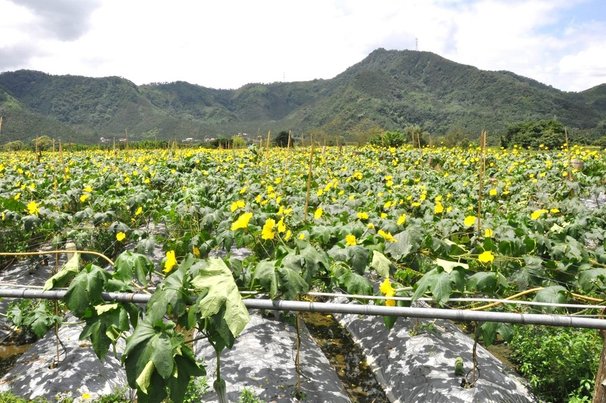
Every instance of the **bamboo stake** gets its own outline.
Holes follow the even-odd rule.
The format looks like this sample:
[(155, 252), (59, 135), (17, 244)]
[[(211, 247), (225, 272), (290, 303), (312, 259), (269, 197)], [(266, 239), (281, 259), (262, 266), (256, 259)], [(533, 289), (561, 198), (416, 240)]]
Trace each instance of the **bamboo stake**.
[(310, 134), (311, 148), (310, 153), (308, 173), (307, 182), (306, 187), (307, 185), (306, 194), (304, 212), (304, 219), (307, 220), (308, 211), (309, 207), (309, 203), (311, 188), (311, 184), (313, 173), (313, 161), (314, 149), (313, 136), (314, 135)]
[(481, 132), (480, 138), (481, 158), (479, 170), (479, 186), (478, 193), (477, 216), (477, 234), (480, 235), (481, 233), (482, 209), (482, 199), (484, 188), (485, 162), (486, 142), (487, 134), (485, 130)]

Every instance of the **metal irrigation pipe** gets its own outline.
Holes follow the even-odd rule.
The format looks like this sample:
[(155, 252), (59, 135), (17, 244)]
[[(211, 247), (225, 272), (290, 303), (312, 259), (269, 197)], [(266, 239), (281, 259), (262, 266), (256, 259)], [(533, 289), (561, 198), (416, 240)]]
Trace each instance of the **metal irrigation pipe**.
[[(354, 314), (378, 316), (390, 316), (453, 320), (461, 321), (498, 322), (581, 328), (606, 329), (606, 320), (602, 319), (575, 317), (567, 315), (543, 314), (529, 314), (498, 312), (492, 312), (431, 308), (405, 307), (392, 307), (369, 305), (309, 302), (281, 300), (259, 299), (244, 299), (244, 305), (250, 309), (262, 309), (292, 311), (301, 311), (327, 313)], [(15, 298), (63, 299), (67, 290), (52, 290), (48, 291), (21, 289), (20, 290), (0, 288), (0, 297)], [(152, 296), (148, 294), (134, 293), (102, 293), (102, 298), (107, 301), (142, 303), (147, 303)]]

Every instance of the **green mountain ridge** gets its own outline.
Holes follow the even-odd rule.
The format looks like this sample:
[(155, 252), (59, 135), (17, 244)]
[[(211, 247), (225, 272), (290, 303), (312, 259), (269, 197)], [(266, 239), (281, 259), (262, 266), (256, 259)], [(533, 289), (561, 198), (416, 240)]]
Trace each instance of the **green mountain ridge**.
[(253, 134), (291, 130), (298, 134), (311, 132), (351, 139), (358, 133), (372, 128), (382, 130), (400, 130), (410, 124), (417, 124), (435, 135), (455, 130), (473, 135), (484, 129), (501, 134), (511, 123), (555, 117), (569, 127), (593, 133), (603, 129), (606, 118), (606, 83), (579, 93), (565, 92), (507, 71), (484, 71), (472, 66), (456, 63), (429, 52), (387, 50), (379, 49), (332, 79), (264, 84), (249, 84), (234, 90), (214, 89), (184, 82), (147, 84), (139, 86), (121, 77), (92, 78), (68, 75), (56, 76), (29, 70), (0, 73), (0, 114), (4, 119), (0, 141), (25, 140), (44, 134), (69, 141), (96, 142), (102, 137), (122, 137), (126, 132), (131, 139), (183, 139), (187, 137), (198, 139), (245, 132)]

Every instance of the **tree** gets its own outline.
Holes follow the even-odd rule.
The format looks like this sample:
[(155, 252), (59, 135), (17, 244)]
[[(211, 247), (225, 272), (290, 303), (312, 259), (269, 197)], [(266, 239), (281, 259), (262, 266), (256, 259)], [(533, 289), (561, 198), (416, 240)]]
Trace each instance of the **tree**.
[(404, 135), (415, 147), (427, 145), (429, 133), (421, 128), (421, 126), (417, 125), (408, 125), (404, 130)]
[(281, 147), (286, 147), (289, 145), (290, 133), (289, 131), (283, 131), (280, 131), (273, 141), (276, 146)]
[(377, 134), (371, 138), (370, 143), (376, 146), (387, 147), (399, 147), (406, 143), (406, 138), (404, 134), (398, 131), (387, 131), (377, 136)]
[(516, 124), (509, 127), (506, 132), (501, 138), (501, 146), (507, 148), (516, 145), (526, 148), (531, 147), (535, 148), (540, 146), (541, 144), (551, 149), (561, 147), (565, 142), (565, 128), (559, 121), (552, 119), (547, 120), (531, 121)]
[(231, 137), (232, 148), (239, 149), (237, 148), (242, 148), (246, 147), (246, 141), (243, 136), (239, 135), (236, 135)]
[(34, 138), (32, 141), (33, 148), (38, 150), (39, 151), (43, 151), (49, 149), (53, 146), (53, 140), (48, 136), (45, 135)]

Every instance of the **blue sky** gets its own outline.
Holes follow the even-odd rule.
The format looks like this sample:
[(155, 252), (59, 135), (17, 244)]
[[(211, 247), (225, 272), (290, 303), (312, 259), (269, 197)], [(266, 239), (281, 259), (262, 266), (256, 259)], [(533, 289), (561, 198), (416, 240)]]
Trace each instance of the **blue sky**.
[(415, 49), (418, 40), (419, 50), (430, 51), (452, 60), (488, 70), (509, 70), (566, 91), (579, 91), (606, 82), (606, 0), (344, 0), (227, 0), (223, 1), (171, 0), (0, 0), (0, 71), (28, 68), (55, 74), (74, 74), (92, 76), (121, 76), (138, 84), (182, 80), (212, 88), (236, 88), (251, 82), (298, 81), (333, 77), (380, 47), (388, 49)]

